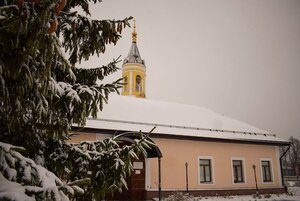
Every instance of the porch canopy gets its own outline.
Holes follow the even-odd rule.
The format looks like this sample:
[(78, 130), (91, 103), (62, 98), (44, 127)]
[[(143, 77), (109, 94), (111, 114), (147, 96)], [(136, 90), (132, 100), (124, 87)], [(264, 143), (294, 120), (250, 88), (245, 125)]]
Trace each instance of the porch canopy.
[(148, 144), (150, 148), (145, 147), (147, 154), (146, 158), (162, 158), (162, 154), (159, 148), (151, 138), (144, 134), (140, 132), (141, 133), (135, 132), (127, 132), (120, 134), (121, 138), (120, 139), (121, 141), (128, 142), (132, 143), (134, 140), (139, 140), (142, 138), (149, 142)]

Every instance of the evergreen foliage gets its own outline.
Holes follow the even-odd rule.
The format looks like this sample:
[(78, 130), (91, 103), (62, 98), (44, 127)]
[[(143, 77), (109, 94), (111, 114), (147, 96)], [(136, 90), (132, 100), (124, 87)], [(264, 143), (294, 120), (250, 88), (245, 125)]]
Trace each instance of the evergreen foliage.
[(0, 200), (35, 200), (39, 201), (50, 200), (63, 200), (61, 201), (69, 200), (66, 194), (73, 196), (75, 192), (82, 193), (83, 191), (82, 189), (74, 184), (71, 185), (65, 184), (57, 177), (53, 173), (49, 171), (45, 168), (37, 164), (32, 160), (23, 156), (20, 152), (24, 152), (25, 148), (10, 145), (5, 143), (0, 143), (1, 166), (0, 167)]
[[(121, 37), (122, 28), (128, 27), (131, 17), (120, 20), (93, 20), (88, 17), (90, 3), (98, 3), (102, 0), (9, 0), (1, 1), (0, 8), (0, 140), (3, 145), (7, 143), (14, 145), (8, 149), (1, 147), (0, 170), (1, 182), (16, 182), (22, 185), (33, 186), (43, 188), (35, 167), (45, 167), (54, 172), (58, 177), (54, 176), (55, 180), (54, 191), (48, 192), (51, 196), (45, 197), (45, 189), (34, 193), (25, 188), (25, 194), (31, 198), (35, 196), (35, 200), (58, 200), (54, 192), (65, 195), (78, 196), (68, 187), (60, 187), (66, 185), (61, 181), (66, 181), (72, 184), (86, 184), (82, 189), (74, 186), (73, 190), (83, 193), (91, 200), (99, 200), (108, 192), (119, 190), (126, 184), (125, 179), (131, 168), (131, 159), (137, 157), (138, 152), (145, 152), (144, 147), (148, 146), (147, 136), (140, 135), (141, 139), (135, 141), (126, 146), (119, 146), (118, 137), (101, 142), (90, 143), (86, 142), (78, 145), (67, 145), (66, 141), (70, 135), (72, 124), (84, 125), (88, 116), (96, 117), (97, 113), (108, 100), (109, 94), (117, 91), (122, 85), (122, 78), (110, 84), (102, 84), (101, 81), (108, 75), (118, 71), (119, 58), (105, 66), (88, 68), (76, 68), (77, 64), (93, 55), (104, 53), (107, 45), (111, 44), (115, 45)], [(72, 9), (76, 7), (81, 7), (87, 16), (79, 14)], [(8, 168), (17, 170), (15, 176), (11, 176), (5, 172)], [(26, 180), (21, 174), (35, 175)], [(22, 150), (22, 155), (14, 149)], [(114, 166), (116, 170), (112, 171), (110, 165)], [(88, 200), (79, 197), (78, 200)], [(19, 146), (25, 148), (15, 148)], [(21, 157), (14, 158), (17, 155)]]
[[(56, 7), (65, 0), (59, 1), (55, 0), (39, 1), (28, 0), (28, 1), (19, 0), (15, 6), (15, 1), (8, 1), (8, 5), (0, 7), (1, 18), (0, 39), (0, 124), (1, 140), (11, 142), (13, 138), (16, 145), (25, 146), (30, 157), (36, 157), (35, 155), (44, 145), (39, 143), (50, 136), (63, 139), (70, 130), (72, 123), (84, 124), (88, 115), (95, 117), (99, 109), (103, 108), (103, 102), (107, 102), (108, 94), (115, 91), (122, 86), (121, 79), (111, 84), (97, 84), (96, 81), (101, 79), (117, 70), (118, 59), (105, 66), (91, 69), (79, 69), (75, 67), (76, 63), (88, 58), (94, 54), (104, 53), (106, 44), (116, 43), (120, 39), (121, 27), (129, 26), (128, 18), (119, 21), (109, 20), (92, 20), (85, 16), (80, 15), (74, 12), (62, 12), (57, 16)], [(89, 14), (88, 1), (68, 1), (65, 8), (68, 11), (75, 6), (80, 6)], [(53, 23), (57, 25), (56, 33), (49, 31)], [(63, 48), (71, 54), (68, 59), (62, 50)]]
[[(91, 185), (84, 186), (85, 194), (77, 197), (77, 200), (104, 200), (107, 194), (109, 196), (114, 194), (114, 192), (122, 192), (122, 190), (127, 188), (126, 177), (131, 174), (132, 168), (131, 159), (138, 159), (140, 154), (146, 157), (147, 155), (146, 149), (149, 149), (155, 145), (148, 140), (148, 135), (141, 133), (124, 133), (102, 141), (88, 142), (82, 142), (78, 144), (63, 144), (59, 141), (54, 141), (50, 143), (54, 146), (56, 151), (50, 154), (46, 161), (51, 166), (55, 166), (51, 168), (58, 175), (63, 175), (63, 178), (68, 182), (74, 180), (80, 180), (88, 178), (91, 180)], [(131, 139), (134, 135), (136, 139)], [(128, 139), (125, 142), (124, 139)]]

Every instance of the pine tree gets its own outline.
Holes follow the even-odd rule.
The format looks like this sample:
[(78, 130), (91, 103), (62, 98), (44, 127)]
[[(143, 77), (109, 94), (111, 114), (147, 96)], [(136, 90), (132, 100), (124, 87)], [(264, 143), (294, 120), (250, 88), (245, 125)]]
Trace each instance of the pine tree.
[[(107, 102), (108, 94), (117, 91), (121, 86), (121, 79), (111, 84), (97, 84), (96, 80), (102, 80), (106, 76), (117, 71), (118, 59), (105, 66), (91, 69), (84, 68), (80, 69), (76, 68), (76, 64), (84, 59), (88, 59), (91, 55), (104, 53), (107, 44), (115, 44), (120, 39), (122, 28), (128, 26), (130, 18), (118, 21), (110, 20), (93, 20), (70, 10), (76, 6), (81, 6), (87, 15), (89, 13), (89, 1), (46, 0), (48, 1), (22, 0), (15, 1), (8, 1), (8, 5), (1, 7), (0, 50), (0, 123), (1, 140), (12, 142), (25, 147), (32, 158), (43, 145), (42, 141), (49, 136), (64, 139), (70, 131), (70, 126), (74, 123), (84, 126), (87, 116), (91, 115), (95, 117), (99, 109), (103, 108), (103, 102)], [(71, 55), (67, 59), (62, 49), (63, 48)], [(66, 3), (64, 10), (60, 10), (64, 5)]]
[[(90, 153), (83, 145), (68, 146), (65, 142), (69, 137), (73, 123), (84, 127), (87, 116), (96, 117), (98, 111), (102, 110), (104, 103), (107, 103), (110, 92), (117, 92), (122, 85), (122, 78), (110, 84), (98, 84), (104, 77), (117, 71), (118, 69), (119, 58), (105, 66), (88, 68), (79, 68), (75, 66), (83, 60), (88, 60), (90, 56), (104, 53), (107, 45), (117, 43), (121, 36), (122, 29), (130, 26), (129, 21), (133, 18), (129, 17), (122, 20), (100, 20), (90, 19), (89, 4), (102, 2), (100, 0), (9, 0), (0, 2), (0, 141), (25, 148), (23, 155), (34, 160), (33, 166), (38, 165), (45, 166), (62, 178), (67, 176), (70, 182), (74, 179), (92, 178), (88, 175), (84, 175), (82, 168), (80, 178), (72, 177), (73, 172), (66, 169), (74, 167), (74, 149), (86, 156)], [(107, 186), (90, 184), (89, 188), (100, 187), (97, 191), (91, 192), (91, 199), (99, 199), (108, 191), (119, 190), (125, 183), (121, 181), (126, 175), (120, 172), (118, 178), (113, 179), (116, 183), (115, 188), (111, 187), (112, 183)], [(141, 151), (146, 144), (147, 136), (143, 137), (126, 152), (120, 147), (113, 148), (120, 151), (113, 160), (121, 157), (120, 152), (128, 153)], [(15, 182), (23, 182), (17, 179), (9, 178), (4, 172), (2, 162), (0, 168), (1, 173), (7, 180)], [(124, 159), (127, 164), (124, 168), (130, 168), (130, 159), (135, 156), (131, 153), (129, 158)], [(80, 6), (86, 15), (78, 14), (73, 8)], [(89, 163), (94, 163), (93, 155), (89, 157)], [(58, 150), (62, 152), (57, 155), (60, 160), (54, 160)], [(109, 151), (98, 148), (99, 153)], [(1, 160), (3, 163), (5, 154), (1, 154)], [(55, 162), (64, 160), (61, 166)], [(86, 174), (90, 171), (88, 164)], [(99, 191), (102, 196), (96, 196)], [(50, 162), (45, 163), (45, 158)], [(108, 142), (114, 144), (114, 140)], [(120, 180), (123, 184), (119, 185)]]

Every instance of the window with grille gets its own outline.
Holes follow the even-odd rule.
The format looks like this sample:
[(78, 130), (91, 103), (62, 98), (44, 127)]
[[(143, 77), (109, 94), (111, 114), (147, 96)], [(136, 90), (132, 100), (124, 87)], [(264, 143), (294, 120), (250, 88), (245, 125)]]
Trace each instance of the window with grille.
[(212, 166), (211, 159), (201, 159), (199, 160), (200, 168), (200, 183), (207, 183), (212, 182)]
[(266, 160), (262, 160), (261, 162), (262, 170), (263, 182), (272, 182), (271, 168), (271, 164), (270, 161)]
[(243, 166), (243, 161), (241, 160), (232, 160), (233, 169), (234, 183), (244, 183), (244, 179)]

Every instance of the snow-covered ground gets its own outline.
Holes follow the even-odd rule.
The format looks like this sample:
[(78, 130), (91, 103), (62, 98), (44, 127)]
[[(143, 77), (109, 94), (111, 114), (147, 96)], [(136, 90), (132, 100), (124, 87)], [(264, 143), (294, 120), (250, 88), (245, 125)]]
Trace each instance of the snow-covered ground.
[(194, 197), (181, 194), (176, 194), (172, 195), (167, 198), (163, 199), (163, 201), (191, 201), (241, 201), (300, 201), (300, 187), (289, 187), (288, 192), (290, 193), (286, 194), (281, 194), (277, 195), (275, 194), (271, 194), (261, 195), (261, 197), (257, 198), (256, 199), (253, 195), (237, 196), (231, 196), (223, 197), (225, 196), (215, 197)]

